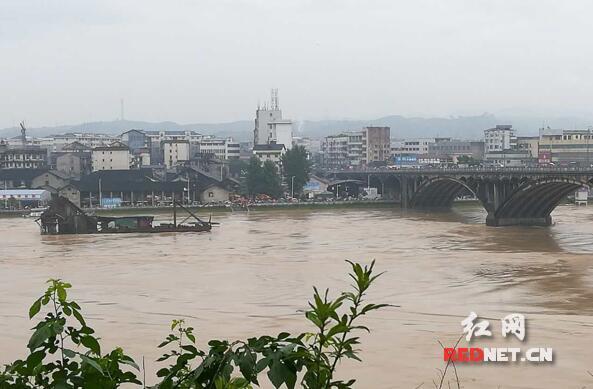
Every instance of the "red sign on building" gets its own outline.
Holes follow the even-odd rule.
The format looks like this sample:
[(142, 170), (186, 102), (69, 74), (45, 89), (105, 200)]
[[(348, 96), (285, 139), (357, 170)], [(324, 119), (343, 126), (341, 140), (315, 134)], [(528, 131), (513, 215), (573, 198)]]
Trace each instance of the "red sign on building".
[(551, 153), (549, 152), (539, 152), (538, 159), (538, 163), (541, 164), (546, 165), (551, 163), (552, 162), (551, 157)]

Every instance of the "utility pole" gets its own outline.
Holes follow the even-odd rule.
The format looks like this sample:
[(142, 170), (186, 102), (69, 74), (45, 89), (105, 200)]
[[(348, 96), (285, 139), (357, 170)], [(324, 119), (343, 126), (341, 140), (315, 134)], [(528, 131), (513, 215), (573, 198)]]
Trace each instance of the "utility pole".
[(103, 207), (102, 206), (102, 178), (99, 178), (98, 182), (99, 196), (99, 208)]
[(187, 195), (188, 199), (187, 204), (191, 205), (191, 186), (189, 171), (187, 174), (187, 184), (188, 188), (187, 189), (188, 193)]
[(291, 176), (291, 198), (294, 198), (294, 180), (295, 176)]
[(586, 140), (587, 150), (587, 159), (586, 157), (587, 163), (587, 169), (591, 168), (590, 157), (589, 151), (590, 151), (589, 147), (591, 135), (591, 127), (588, 127), (588, 132)]

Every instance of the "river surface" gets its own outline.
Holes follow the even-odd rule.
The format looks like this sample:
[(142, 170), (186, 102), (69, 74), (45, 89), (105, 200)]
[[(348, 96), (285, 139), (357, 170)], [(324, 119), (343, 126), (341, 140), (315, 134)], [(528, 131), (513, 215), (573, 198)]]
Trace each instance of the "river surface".
[[(386, 271), (368, 295), (371, 301), (399, 305), (370, 314), (363, 321), (373, 332), (362, 336), (361, 353), (362, 361), (342, 364), (341, 377), (356, 377), (358, 388), (431, 388), (444, 364), (440, 343), (451, 345), (462, 335), (461, 321), (472, 311), (490, 322), (493, 338), (474, 338), (471, 344), (477, 347), (553, 347), (554, 363), (532, 364), (525, 362), (457, 366), (463, 388), (593, 388), (593, 339), (593, 207), (560, 206), (552, 213), (556, 224), (551, 227), (485, 227), (485, 212), (475, 205), (462, 205), (447, 213), (403, 213), (396, 208), (263, 210), (246, 213), (219, 213), (213, 217), (222, 224), (206, 234), (153, 234), (40, 236), (36, 224), (29, 218), (0, 218), (0, 364), (24, 355), (32, 324), (26, 316), (30, 303), (42, 292), (49, 277), (62, 278), (74, 284), (70, 295), (78, 301), (106, 347), (122, 346), (139, 362), (145, 357), (148, 382), (159, 367), (154, 361), (160, 354), (156, 346), (168, 332), (170, 319), (183, 318), (197, 329), (200, 345), (208, 338), (234, 339), (283, 331), (297, 332), (311, 330), (302, 313), (315, 285), (335, 292), (348, 287), (346, 259), (368, 262), (375, 258), (377, 270)], [(527, 315), (527, 340), (502, 338), (500, 319), (513, 311)]]

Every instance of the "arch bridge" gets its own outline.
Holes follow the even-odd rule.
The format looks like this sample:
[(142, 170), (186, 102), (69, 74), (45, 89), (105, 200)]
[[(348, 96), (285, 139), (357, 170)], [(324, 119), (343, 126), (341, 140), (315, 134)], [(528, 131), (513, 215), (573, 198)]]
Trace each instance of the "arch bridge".
[(411, 169), (391, 170), (331, 171), (330, 176), (336, 179), (348, 179), (366, 182), (371, 186), (377, 187), (384, 198), (399, 200), (402, 208), (449, 208), (457, 197), (465, 195), (475, 196), (487, 211), (486, 224), (490, 226), (529, 225), (538, 225), (547, 226), (552, 223), (551, 212), (565, 197), (583, 187), (591, 188), (593, 184), (593, 169), (507, 169), (481, 169)]

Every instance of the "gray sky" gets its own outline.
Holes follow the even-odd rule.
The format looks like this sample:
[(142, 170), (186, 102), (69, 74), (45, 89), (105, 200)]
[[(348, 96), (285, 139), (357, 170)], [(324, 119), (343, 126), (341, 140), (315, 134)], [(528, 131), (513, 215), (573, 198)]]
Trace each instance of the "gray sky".
[(24, 118), (30, 126), (69, 124), (85, 121), (112, 120), (119, 116), (120, 97), (125, 99), (126, 119), (156, 121), (169, 120), (185, 123), (251, 119), (258, 101), (266, 100), (272, 87), (280, 88), (280, 106), (292, 119), (369, 118), (392, 114), (431, 116), (457, 114), (543, 112), (551, 115), (590, 113), (593, 100), (593, 2), (588, 0), (408, 0), (90, 0), (0, 0), (0, 127), (12, 126)]

